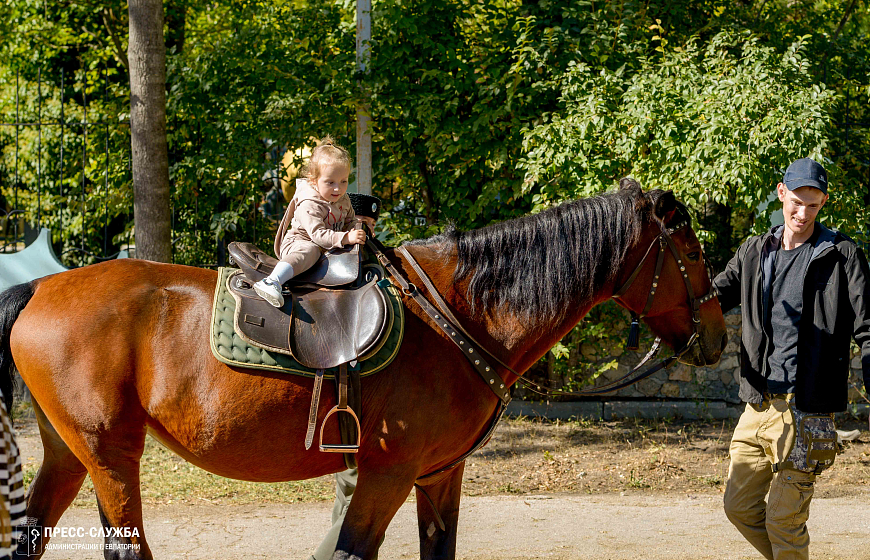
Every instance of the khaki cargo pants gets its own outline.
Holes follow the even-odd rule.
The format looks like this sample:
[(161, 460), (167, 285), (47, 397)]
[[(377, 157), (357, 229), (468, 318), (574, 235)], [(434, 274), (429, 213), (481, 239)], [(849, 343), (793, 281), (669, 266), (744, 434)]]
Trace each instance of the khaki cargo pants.
[[(808, 560), (809, 535), (806, 526), (816, 475), (806, 461), (806, 442), (799, 429), (801, 425), (812, 426), (816, 433), (835, 437), (832, 415), (811, 417), (795, 410), (791, 402), (793, 395), (767, 395), (761, 405), (747, 404), (735, 430), (730, 447), (730, 463), (724, 499), (725, 512), (728, 518), (748, 541), (768, 560)], [(824, 444), (833, 450), (834, 443)], [(790, 461), (786, 466), (780, 465), (784, 461)], [(774, 473), (774, 465), (780, 468)]]

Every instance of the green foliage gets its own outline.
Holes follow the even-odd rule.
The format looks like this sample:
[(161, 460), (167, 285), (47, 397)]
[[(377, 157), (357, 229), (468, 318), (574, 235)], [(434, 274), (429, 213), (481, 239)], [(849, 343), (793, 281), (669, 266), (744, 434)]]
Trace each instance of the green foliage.
[(129, 127), (120, 125), (129, 98), (127, 73), (119, 56), (127, 48), (112, 42), (126, 35), (127, 23), (118, 19), (127, 6), (111, 2), (82, 2), (67, 6), (27, 0), (15, 0), (0, 7), (1, 30), (10, 40), (0, 45), (0, 120), (5, 123), (45, 123), (21, 128), (1, 127), (0, 144), (4, 157), (0, 163), (0, 194), (12, 206), (23, 208), (30, 224), (51, 228), (63, 260), (69, 265), (86, 264), (115, 251), (129, 239), (131, 223), (127, 217), (132, 211), (132, 188), (129, 170)]
[[(867, 0), (732, 2), (721, 0), (625, 0), (621, 2), (493, 0), (374, 0), (371, 57), (366, 75), (356, 73), (354, 1), (271, 0), (168, 0), (165, 5), (168, 58), (168, 124), (175, 260), (184, 263), (214, 263), (216, 244), (238, 238), (270, 247), (274, 225), (257, 212), (264, 194), (263, 173), (278, 166), (265, 145), (297, 154), (328, 132), (354, 152), (356, 108), (363, 107), (372, 116), (374, 191), (386, 201), (380, 226), (391, 243), (434, 234), (451, 221), (461, 228), (477, 227), (611, 188), (621, 176), (632, 174), (648, 188), (672, 188), (696, 215), (695, 229), (718, 265), (749, 233), (764, 230), (780, 206), (768, 197), (789, 161), (809, 155), (823, 159), (833, 183), (823, 220), (867, 242), (870, 129), (849, 124), (870, 122), (870, 55), (865, 38), (870, 22)], [(123, 246), (132, 234), (126, 3), (117, 0), (47, 3), (34, 0), (7, 0), (0, 8), (0, 116), (4, 122), (60, 119), (62, 98), (66, 122), (84, 122), (87, 101), (88, 136), (80, 136), (81, 125), (35, 127), (0, 130), (0, 194), (25, 206), (29, 221), (50, 225), (74, 265)], [(570, 384), (578, 385), (614, 366), (607, 353), (621, 345), (627, 321), (621, 309), (611, 305), (596, 308), (556, 349), (556, 371)]]
[[(527, 130), (525, 141), (528, 155), (521, 165), (527, 170), (526, 191), (544, 185), (536, 195), (536, 204), (543, 207), (568, 197), (587, 196), (600, 192), (618, 176), (633, 175), (647, 188), (672, 189), (682, 201), (696, 208), (711, 200), (751, 213), (780, 179), (783, 167), (799, 154), (824, 159), (833, 125), (831, 112), (837, 100), (836, 93), (812, 81), (801, 40), (782, 53), (760, 43), (759, 38), (722, 31), (702, 47), (693, 39), (683, 48), (665, 54), (659, 62), (644, 58), (643, 71), (628, 75), (624, 69), (612, 71), (575, 63), (564, 76), (559, 109), (545, 116), (545, 123)], [(757, 216), (757, 230), (766, 227), (772, 206)], [(846, 220), (860, 218), (853, 213), (838, 217)], [(830, 159), (826, 160), (835, 178), (837, 172)]]
[(347, 146), (355, 130), (352, 73), (354, 61), (353, 22), (337, 3), (281, 3), (216, 4), (201, 13), (188, 13), (187, 50), (169, 59), (169, 144), (172, 163), (170, 173), (177, 208), (185, 210), (174, 226), (189, 240), (176, 245), (177, 258), (186, 262), (221, 240), (241, 239), (270, 247), (274, 225), (256, 218), (255, 208), (263, 194), (261, 177), (267, 167), (276, 167), (276, 162), (264, 159), (266, 139), (293, 152), (330, 132)]

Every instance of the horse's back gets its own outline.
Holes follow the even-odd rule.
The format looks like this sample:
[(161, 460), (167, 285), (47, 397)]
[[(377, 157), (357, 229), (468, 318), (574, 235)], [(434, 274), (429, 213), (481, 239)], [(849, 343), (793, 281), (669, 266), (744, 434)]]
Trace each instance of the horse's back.
[(61, 385), (74, 389), (73, 394), (90, 401), (142, 382), (133, 378), (136, 369), (140, 370), (145, 356), (154, 356), (153, 345), (185, 336), (203, 336), (198, 332), (205, 323), (213, 296), (216, 277), (214, 271), (133, 259), (123, 259), (71, 270), (36, 280), (34, 294), (13, 327), (10, 344), (17, 369), (35, 397), (55, 398), (57, 392), (49, 389)]
[[(132, 259), (122, 259), (62, 272), (35, 281), (34, 295), (20, 316), (16, 327), (21, 330), (34, 321), (39, 322), (40, 338), (67, 337), (78, 339), (84, 336), (104, 336), (122, 332), (130, 328), (160, 328), (160, 321), (188, 307), (209, 306), (214, 293), (215, 273), (211, 270)], [(36, 346), (45, 346), (44, 342), (35, 341)]]

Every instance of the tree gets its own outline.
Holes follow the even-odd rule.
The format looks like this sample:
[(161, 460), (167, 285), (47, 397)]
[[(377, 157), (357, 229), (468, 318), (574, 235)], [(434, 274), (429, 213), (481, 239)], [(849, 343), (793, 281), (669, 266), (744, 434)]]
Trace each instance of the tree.
[(128, 56), (130, 72), (130, 114), (136, 250), (136, 257), (163, 262), (171, 262), (171, 222), (169, 176), (166, 131), (166, 49), (163, 30), (163, 5), (161, 0), (129, 0), (129, 37)]

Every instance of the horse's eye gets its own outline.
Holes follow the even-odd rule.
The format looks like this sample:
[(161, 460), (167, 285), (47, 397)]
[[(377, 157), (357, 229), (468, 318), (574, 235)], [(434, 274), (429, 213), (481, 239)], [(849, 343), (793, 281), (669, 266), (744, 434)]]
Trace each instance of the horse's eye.
[(699, 260), (700, 256), (700, 252), (696, 251), (695, 251), (688, 253), (686, 256), (688, 260), (692, 262), (696, 262)]

